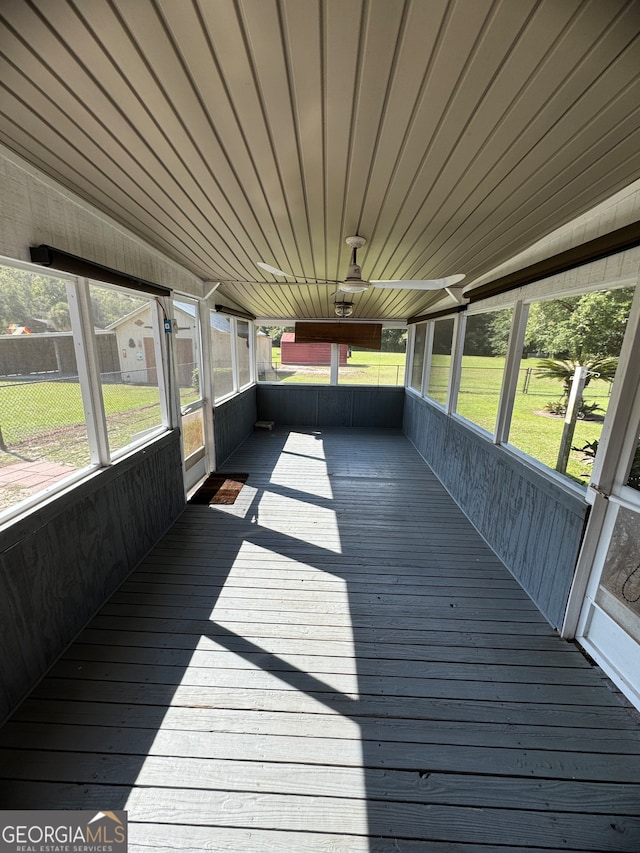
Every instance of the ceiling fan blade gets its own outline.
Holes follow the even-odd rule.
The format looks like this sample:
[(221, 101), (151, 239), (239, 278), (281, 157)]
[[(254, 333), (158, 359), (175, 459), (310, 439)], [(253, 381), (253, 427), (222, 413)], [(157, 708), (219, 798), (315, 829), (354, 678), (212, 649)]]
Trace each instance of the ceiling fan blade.
[(466, 276), (463, 274), (458, 274), (443, 278), (427, 280), (409, 280), (387, 281), (370, 281), (371, 285), (378, 288), (399, 289), (406, 289), (424, 291), (429, 291), (440, 290), (454, 285), (461, 281)]
[(282, 276), (288, 278), (297, 278), (296, 276), (290, 273), (287, 273), (264, 262), (256, 262), (256, 265), (262, 269), (274, 275), (278, 276)]
[[(291, 273), (287, 273), (264, 262), (256, 262), (257, 266), (275, 276), (281, 276), (290, 279), (299, 284), (311, 285), (320, 284), (340, 284), (337, 280), (314, 279), (310, 279), (304, 276), (299, 276)], [(264, 282), (268, 284), (273, 282)]]

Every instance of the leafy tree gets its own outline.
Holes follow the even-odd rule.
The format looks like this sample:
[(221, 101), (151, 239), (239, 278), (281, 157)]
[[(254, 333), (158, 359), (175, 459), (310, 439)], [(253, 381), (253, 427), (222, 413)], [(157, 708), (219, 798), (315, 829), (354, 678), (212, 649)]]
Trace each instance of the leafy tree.
[(66, 301), (56, 303), (49, 311), (49, 315), (48, 319), (55, 329), (57, 331), (67, 331), (71, 330), (71, 324), (68, 304)]
[(487, 335), (488, 342), (490, 349), (490, 353), (495, 356), (506, 356), (509, 337), (512, 325), (513, 317), (513, 313), (511, 309), (502, 309), (490, 314), (491, 320)]
[(493, 316), (491, 313), (476, 314), (468, 317), (465, 331), (464, 344), (464, 355), (485, 356), (491, 356), (493, 353), (491, 343), (491, 332)]
[(94, 326), (103, 329), (134, 311), (142, 305), (143, 301), (140, 297), (127, 294), (117, 290), (101, 286), (91, 285), (90, 290), (91, 304)]
[(530, 309), (525, 344), (529, 350), (541, 352), (552, 358), (573, 359), (583, 363), (591, 359), (606, 356), (618, 356), (624, 335), (633, 295), (631, 287), (609, 291), (599, 291), (572, 297), (534, 303)]
[(64, 282), (44, 275), (35, 275), (29, 272), (8, 267), (0, 267), (0, 330), (5, 333), (11, 322), (29, 327), (35, 325), (34, 321), (46, 321), (50, 319), (50, 312), (54, 305), (60, 302), (66, 302), (66, 286)]
[(407, 330), (400, 328), (398, 329), (383, 329), (381, 336), (381, 351), (390, 352), (404, 353), (406, 349)]
[(272, 347), (280, 347), (283, 333), (288, 332), (293, 332), (295, 327), (289, 326), (285, 327), (281, 326), (275, 326), (271, 327), (267, 326), (261, 326), (260, 330), (269, 336), (272, 340)]
[[(9, 267), (0, 267), (0, 332), (6, 332), (11, 323), (27, 326), (33, 330), (40, 330), (43, 326), (65, 332), (70, 329), (66, 283), (52, 276), (36, 274)], [(140, 298), (110, 288), (99, 286), (91, 286), (91, 299), (95, 325), (99, 328), (104, 328), (134, 310), (142, 304)]]

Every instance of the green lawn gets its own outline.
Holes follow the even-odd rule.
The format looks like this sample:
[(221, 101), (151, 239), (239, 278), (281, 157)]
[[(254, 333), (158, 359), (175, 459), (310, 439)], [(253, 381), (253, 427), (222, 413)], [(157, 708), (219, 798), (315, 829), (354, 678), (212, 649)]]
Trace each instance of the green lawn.
[[(30, 383), (17, 382), (0, 385), (0, 426), (4, 443), (12, 453), (0, 453), (0, 466), (16, 461), (16, 454), (27, 459), (41, 459), (81, 467), (90, 463), (86, 433), (84, 410), (78, 382), (39, 381)], [(157, 387), (137, 386), (122, 384), (104, 384), (103, 389), (109, 438), (112, 449), (120, 449), (130, 442), (133, 436), (160, 423), (159, 391)]]
[[(347, 365), (339, 368), (339, 384), (361, 384), (393, 386), (404, 384), (405, 354), (386, 352), (353, 350), (347, 361)], [(330, 366), (281, 365), (280, 349), (274, 347), (272, 351), (272, 363), (276, 373), (267, 380), (290, 383), (328, 384), (330, 376)]]
[[(80, 467), (89, 463), (88, 449), (80, 389), (76, 382), (7, 383), (0, 386), (0, 427), (5, 445), (14, 453), (0, 453), (0, 466), (16, 461), (16, 453), (26, 458), (45, 459)], [(509, 440), (516, 447), (554, 469), (563, 426), (563, 419), (549, 416), (544, 410), (545, 403), (560, 398), (561, 388), (559, 382), (530, 375), (527, 393), (523, 393), (526, 369), (535, 369), (536, 361), (524, 362), (519, 376)], [(115, 450), (126, 446), (135, 435), (160, 424), (158, 388), (115, 384), (103, 386), (110, 444)], [(457, 413), (491, 432), (494, 430), (504, 360), (499, 358), (464, 357)], [(400, 353), (354, 351), (346, 367), (341, 367), (340, 376), (344, 384), (394, 385), (402, 383), (404, 374), (404, 355)], [(600, 437), (603, 416), (608, 404), (610, 387), (607, 383), (595, 380), (586, 388), (585, 401), (598, 403), (602, 410), (595, 419), (578, 421), (572, 444), (579, 447)], [(296, 368), (292, 366), (284, 371), (283, 382), (328, 382), (329, 367)], [(445, 400), (448, 356), (435, 356), (430, 390), (441, 403)], [(580, 482), (586, 482), (591, 467), (580, 452), (572, 451), (567, 474)], [(274, 364), (279, 363), (279, 350), (273, 348)]]
[[(551, 468), (555, 468), (564, 422), (564, 418), (549, 416), (544, 407), (548, 402), (558, 400), (562, 391), (560, 382), (535, 376), (536, 359), (522, 361), (516, 392), (509, 438), (511, 444)], [(505, 359), (499, 358), (464, 356), (457, 409), (458, 413), (491, 432), (494, 430)], [(600, 380), (593, 380), (586, 389), (584, 396), (586, 402), (596, 402), (600, 407), (594, 419), (577, 421), (572, 445), (579, 447), (600, 437), (603, 417), (608, 407), (610, 384)], [(580, 452), (571, 451), (567, 473), (581, 483), (587, 482), (591, 467)], [(527, 369), (531, 370), (526, 394)]]

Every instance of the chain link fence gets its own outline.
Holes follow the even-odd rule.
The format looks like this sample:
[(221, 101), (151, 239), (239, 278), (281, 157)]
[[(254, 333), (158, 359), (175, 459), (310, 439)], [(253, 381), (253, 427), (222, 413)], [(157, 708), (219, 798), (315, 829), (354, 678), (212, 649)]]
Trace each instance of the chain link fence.
[[(0, 379), (0, 511), (56, 483), (90, 464), (91, 458), (81, 389), (78, 375), (57, 376), (53, 373)], [(120, 372), (103, 373), (100, 378), (106, 416), (107, 433), (111, 452), (121, 450), (138, 437), (162, 424), (162, 418), (157, 380), (150, 370), (137, 370), (134, 382), (123, 383)]]

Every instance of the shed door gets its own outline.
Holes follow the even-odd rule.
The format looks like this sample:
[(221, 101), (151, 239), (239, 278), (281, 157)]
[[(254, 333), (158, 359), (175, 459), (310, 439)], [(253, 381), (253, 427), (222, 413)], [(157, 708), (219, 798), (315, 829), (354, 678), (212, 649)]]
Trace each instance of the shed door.
[(146, 377), (146, 383), (153, 385), (157, 385), (158, 381), (156, 365), (155, 350), (155, 345), (152, 337), (143, 337), (144, 356), (147, 370)]

